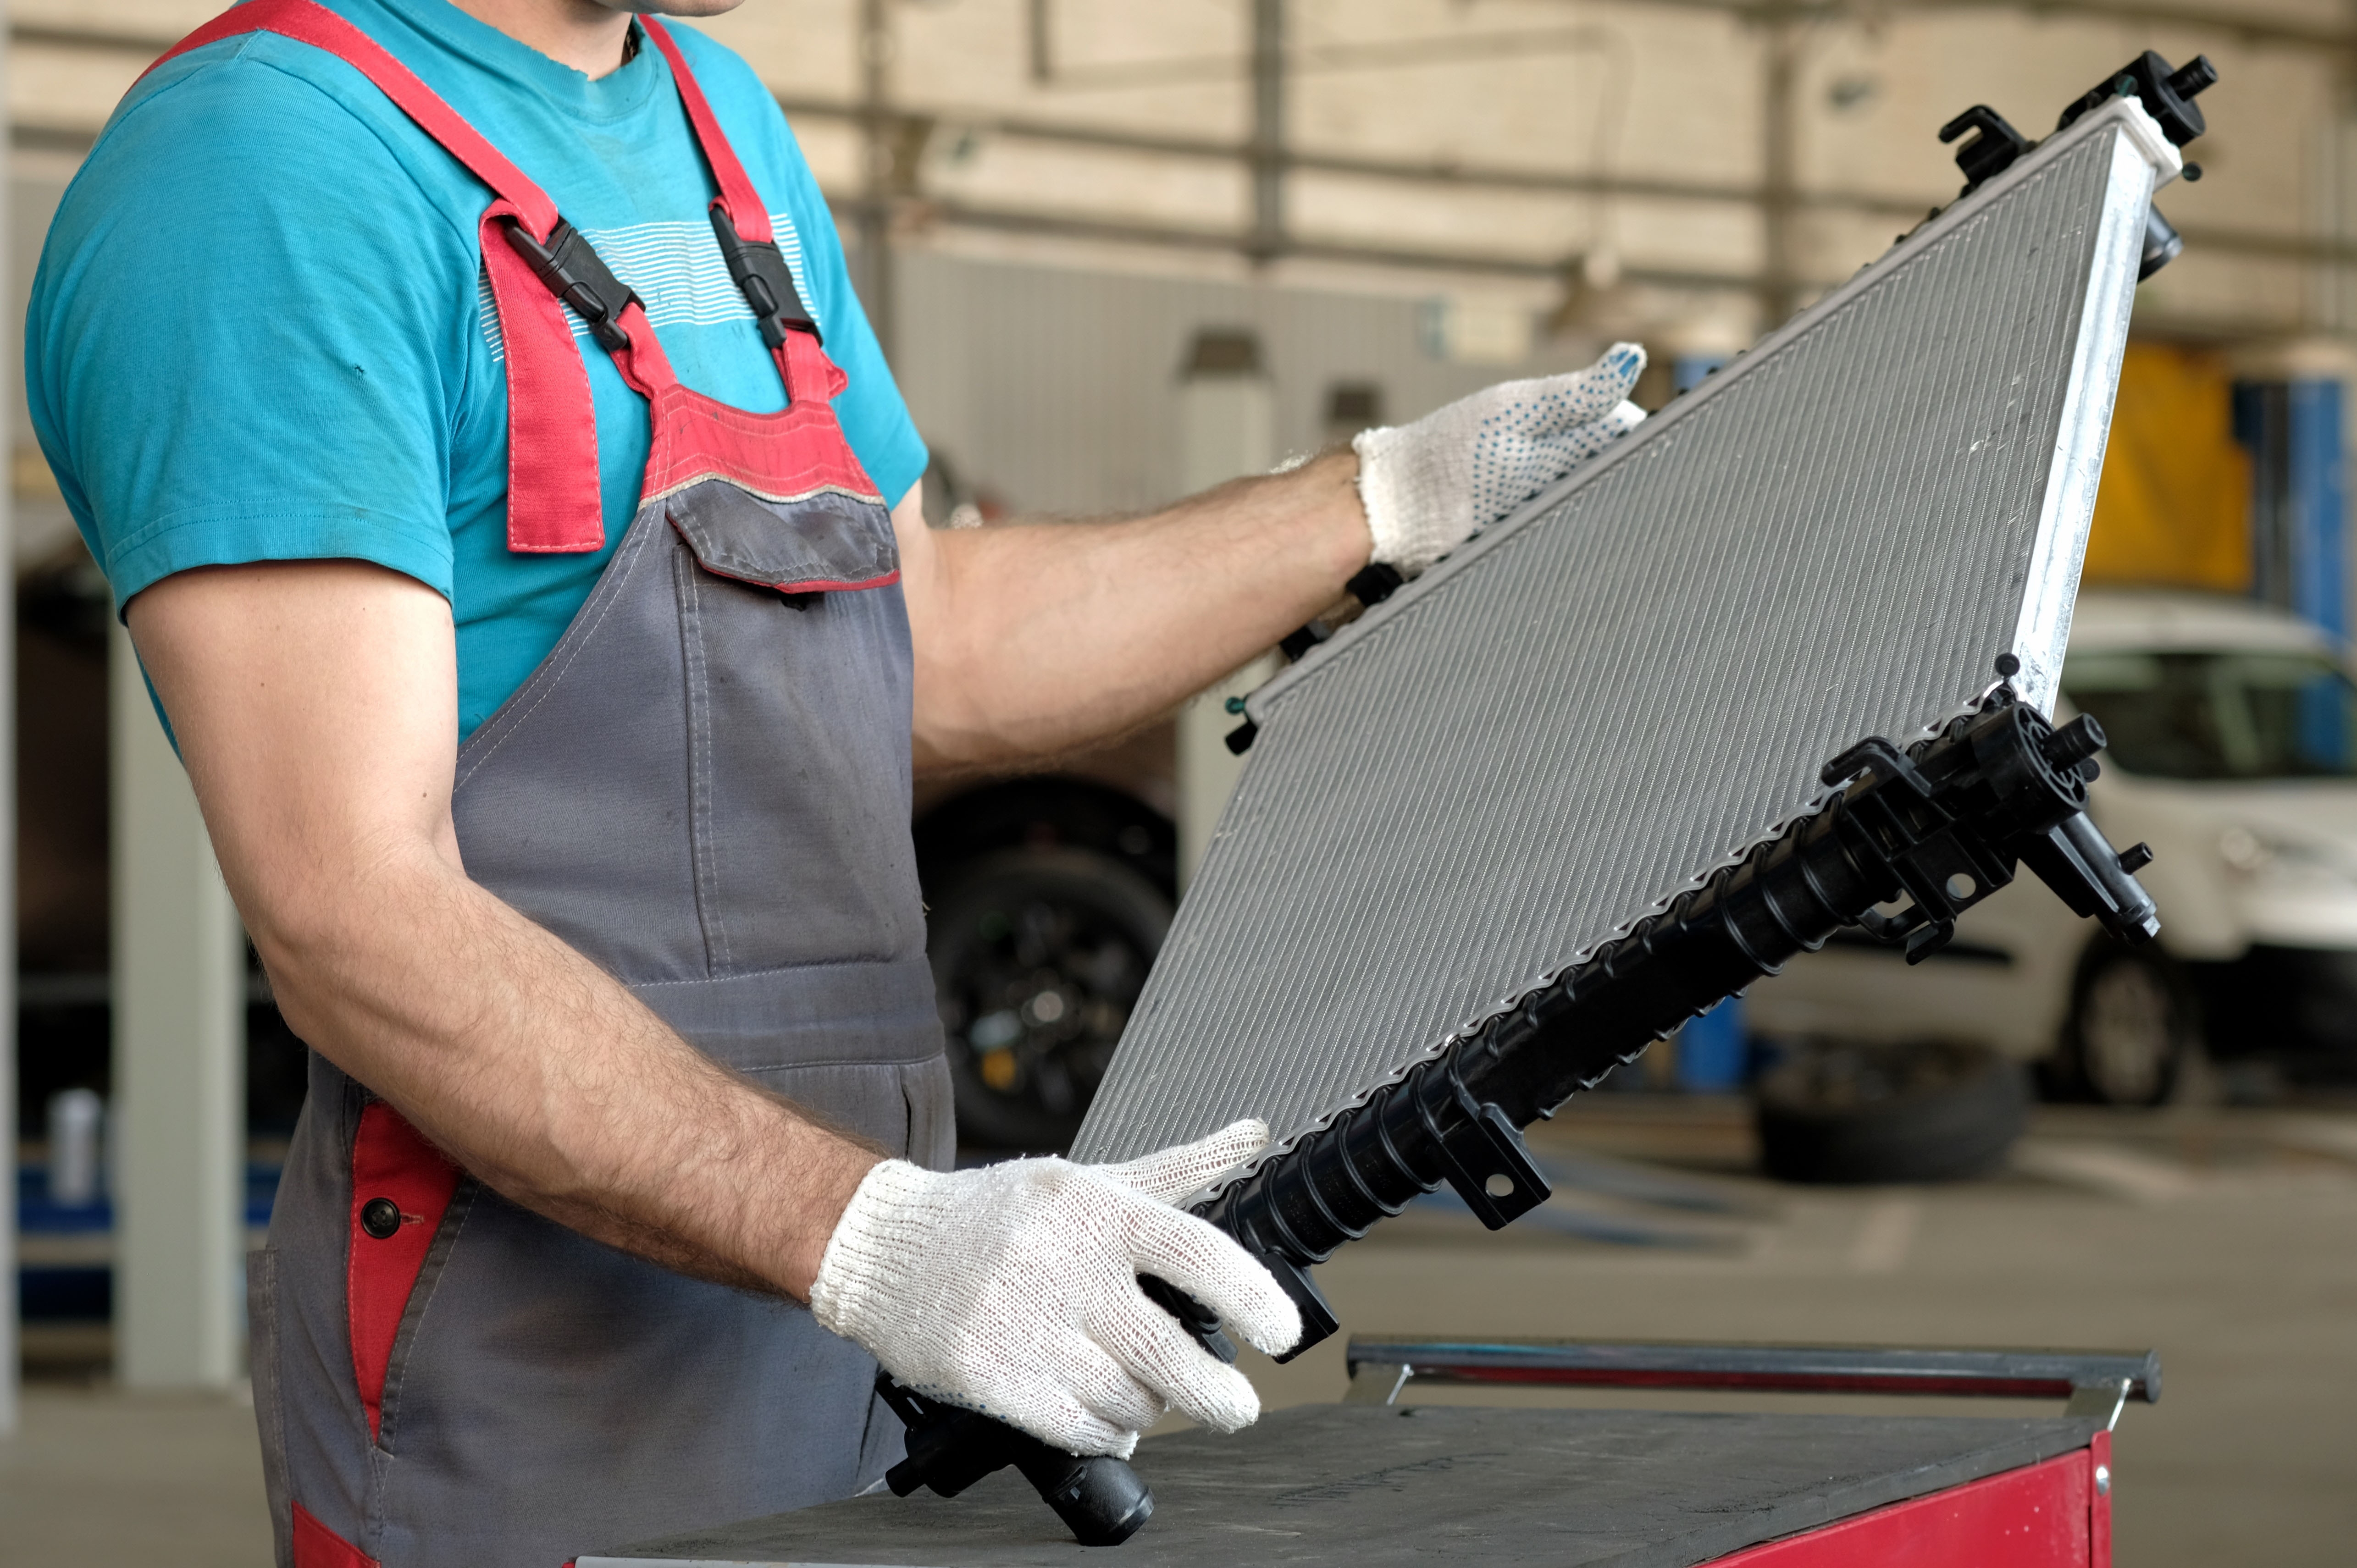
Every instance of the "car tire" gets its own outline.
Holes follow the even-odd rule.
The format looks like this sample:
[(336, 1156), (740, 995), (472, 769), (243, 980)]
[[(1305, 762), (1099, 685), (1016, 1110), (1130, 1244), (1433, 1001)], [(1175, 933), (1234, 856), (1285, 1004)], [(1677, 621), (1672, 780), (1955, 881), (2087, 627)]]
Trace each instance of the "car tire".
[(1094, 850), (1006, 850), (958, 867), (930, 916), (928, 945), (955, 1095), (960, 1144), (994, 1151), (1053, 1154), (1070, 1148), (1172, 918), (1172, 903), (1146, 877)]
[(2125, 948), (2106, 941), (2093, 947), (2080, 967), (2061, 1051), (2072, 1084), (2099, 1104), (2150, 1106), (2167, 1102), (2201, 1038), (2198, 1010), (2190, 988), (2166, 958), (2147, 949)]
[(1815, 1184), (1916, 1183), (1952, 1180), (1981, 1174), (1998, 1165), (2024, 1126), (2029, 1092), (2019, 1066), (1985, 1047), (1939, 1042), (1898, 1045), (1809, 1044), (1793, 1050), (1762, 1075), (1755, 1089), (1755, 1119), (1763, 1169), (1778, 1180)]

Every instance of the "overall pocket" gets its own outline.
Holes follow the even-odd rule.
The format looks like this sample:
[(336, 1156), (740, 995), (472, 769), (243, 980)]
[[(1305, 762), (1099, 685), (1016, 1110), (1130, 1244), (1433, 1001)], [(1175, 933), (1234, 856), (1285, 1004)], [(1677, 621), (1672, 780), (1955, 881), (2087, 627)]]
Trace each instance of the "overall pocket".
[(705, 482), (668, 499), (667, 515), (683, 547), (673, 558), (683, 656), (693, 869), (707, 974), (726, 976), (802, 965), (889, 961), (922, 954), (924, 933), (909, 829), (913, 659), (889, 515), (879, 506), (825, 492), (785, 506), (762, 500), (727, 483)]
[(708, 573), (791, 596), (888, 586), (899, 580), (899, 559), (888, 511), (874, 502), (824, 489), (787, 505), (766, 501), (726, 481), (712, 479), (668, 498), (663, 503), (671, 524)]

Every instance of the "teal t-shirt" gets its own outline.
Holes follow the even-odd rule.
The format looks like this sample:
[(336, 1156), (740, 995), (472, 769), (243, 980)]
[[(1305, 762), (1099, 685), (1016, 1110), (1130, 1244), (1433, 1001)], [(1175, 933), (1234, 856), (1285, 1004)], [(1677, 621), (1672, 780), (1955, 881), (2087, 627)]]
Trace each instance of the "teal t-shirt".
[[(583, 602), (632, 517), (649, 442), (647, 408), (576, 322), (596, 403), (607, 548), (592, 554), (515, 554), (506, 550), (507, 388), (497, 322), (481, 271), (478, 224), (491, 195), (355, 70), (324, 51), (267, 33), (221, 40), (157, 68), (120, 105), (59, 205), (33, 287), (26, 337), (29, 414), (82, 533), (121, 605), (156, 580), (189, 567), (284, 559), (361, 558), (414, 576), (449, 598), (456, 626), (461, 736), (479, 726), (544, 658)], [(705, 215), (713, 188), (660, 51), (644, 43), (620, 70), (594, 81), (438, 0), (324, 0), (404, 63), (533, 180), (640, 296), (681, 381), (699, 392), (753, 412), (780, 408), (784, 392), (747, 306), (728, 277)], [(687, 27), (673, 24), (683, 50), (764, 203), (804, 298), (849, 386), (834, 404), (855, 454), (888, 499), (898, 499), (920, 478), (928, 458), (853, 291), (826, 203), (776, 104), (743, 59)]]

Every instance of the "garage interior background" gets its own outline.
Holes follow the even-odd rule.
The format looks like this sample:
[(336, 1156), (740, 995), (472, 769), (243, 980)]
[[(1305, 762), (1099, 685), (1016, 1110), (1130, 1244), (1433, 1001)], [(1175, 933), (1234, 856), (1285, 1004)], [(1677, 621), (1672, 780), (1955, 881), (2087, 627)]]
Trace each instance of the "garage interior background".
[[(861, 288), (937, 463), (929, 491), (941, 521), (1139, 510), (1506, 377), (1581, 365), (1616, 337), (1643, 340), (1654, 360), (1640, 400), (1658, 405), (1878, 252), (1959, 183), (1937, 127), (1975, 101), (2040, 134), (2054, 108), (2141, 48), (2215, 59), (2222, 81), (2202, 102), (2216, 132), (2190, 150), (2209, 177), (2163, 195), (2187, 252), (2139, 291), (2087, 579), (2252, 593), (2343, 634), (2352, 623), (2345, 467), (2357, 317), (2357, 25), (2343, 0), (757, 0), (709, 26), (771, 81), (831, 197)], [(34, 1326), (27, 1351), (106, 1365), (132, 1387), (229, 1387), (242, 1374), (239, 1255), (266, 1211), (271, 1144), (292, 1123), (295, 1054), (246, 967), (177, 768), (123, 662), (102, 594), (11, 392), (18, 967), (19, 1059), (0, 1088), (22, 1161), (42, 1166), (55, 1096), (82, 1087), (109, 1101), (115, 1228), (42, 1254), (85, 1281), (113, 1259), (111, 1331), (89, 1301)], [(9, 0), (8, 355), (16, 363), (25, 293), (48, 215), (114, 102), (156, 53), (217, 7), (209, 0)], [(1121, 785), (1176, 822), (1176, 842), (1147, 846), (1179, 876), (1222, 797), (1226, 718), (1212, 693), (1175, 725), (1077, 770)], [(0, 1433), (10, 1425), (17, 1354), (0, 1326)]]

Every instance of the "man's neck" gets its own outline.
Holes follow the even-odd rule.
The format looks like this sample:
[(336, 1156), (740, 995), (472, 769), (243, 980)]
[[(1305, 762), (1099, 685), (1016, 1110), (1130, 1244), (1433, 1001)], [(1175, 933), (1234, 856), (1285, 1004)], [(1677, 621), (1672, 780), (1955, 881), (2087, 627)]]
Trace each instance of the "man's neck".
[(593, 0), (454, 0), (462, 10), (543, 54), (595, 80), (613, 72), (625, 62), (632, 14)]

